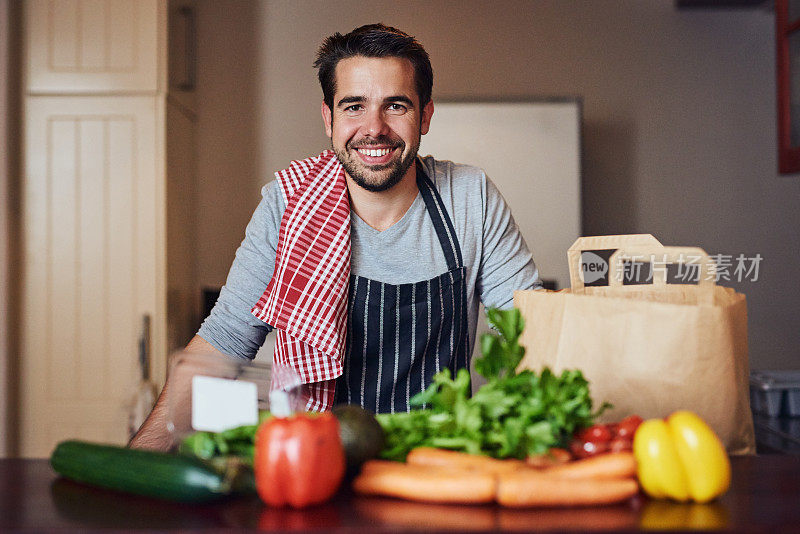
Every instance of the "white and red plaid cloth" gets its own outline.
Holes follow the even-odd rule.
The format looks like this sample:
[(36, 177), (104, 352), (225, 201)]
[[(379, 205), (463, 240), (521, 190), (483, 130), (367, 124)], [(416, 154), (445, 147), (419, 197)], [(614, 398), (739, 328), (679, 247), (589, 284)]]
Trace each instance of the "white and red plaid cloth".
[(281, 220), (273, 275), (264, 293), (252, 309), (254, 315), (278, 330), (273, 363), (294, 368), (307, 386), (306, 410), (325, 411), (333, 405), (335, 379), (343, 373), (343, 354), (346, 340), (347, 298), (350, 270), (350, 207), (344, 170), (332, 151), (326, 150), (318, 156), (292, 162), (288, 168), (275, 174), (287, 205)]

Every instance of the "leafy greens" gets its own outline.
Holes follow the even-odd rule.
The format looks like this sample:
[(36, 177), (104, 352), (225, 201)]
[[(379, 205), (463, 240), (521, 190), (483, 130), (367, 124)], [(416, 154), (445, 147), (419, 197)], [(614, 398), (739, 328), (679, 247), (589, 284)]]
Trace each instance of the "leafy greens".
[(466, 369), (460, 369), (453, 378), (448, 368), (436, 374), (431, 385), (410, 400), (412, 406), (426, 407), (405, 413), (381, 414), (376, 415), (386, 434), (386, 445), (381, 454), (382, 458), (403, 461), (411, 449), (422, 446), (438, 447), (501, 458), (524, 458), (529, 455), (545, 453), (550, 447), (565, 447), (576, 430), (590, 426), (595, 418), (610, 405), (605, 403), (593, 413), (588, 382), (579, 370), (566, 370), (559, 377), (546, 367), (538, 375), (530, 370), (515, 372), (526, 350), (517, 343), (524, 327), (524, 321), (518, 309), (504, 310), (489, 309), (487, 313), (488, 322), (497, 332), (481, 336), (482, 357), (476, 360), (475, 369), (488, 381), (470, 398), (470, 375)]
[(260, 411), (258, 424), (240, 426), (219, 432), (199, 431), (190, 434), (182, 439), (178, 447), (178, 452), (183, 455), (194, 456), (206, 460), (221, 456), (237, 456), (247, 464), (252, 465), (254, 454), (256, 432), (259, 425), (272, 415), (267, 411)]

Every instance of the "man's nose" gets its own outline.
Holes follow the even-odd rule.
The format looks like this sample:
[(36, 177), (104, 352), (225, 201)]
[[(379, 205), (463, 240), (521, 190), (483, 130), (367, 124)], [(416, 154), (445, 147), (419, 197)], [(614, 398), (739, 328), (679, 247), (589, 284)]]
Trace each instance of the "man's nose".
[(374, 137), (378, 137), (387, 134), (389, 129), (384, 116), (381, 110), (371, 110), (365, 116), (365, 120), (362, 128), (362, 132), (365, 136)]

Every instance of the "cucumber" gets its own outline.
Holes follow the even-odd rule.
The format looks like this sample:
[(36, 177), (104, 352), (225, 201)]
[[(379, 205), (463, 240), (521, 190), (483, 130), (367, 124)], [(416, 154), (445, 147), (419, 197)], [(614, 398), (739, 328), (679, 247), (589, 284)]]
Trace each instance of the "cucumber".
[(202, 503), (220, 499), (233, 493), (231, 477), (215, 469), (196, 458), (153, 451), (133, 449), (74, 440), (59, 443), (51, 456), (50, 463), (54, 470), (64, 477), (79, 482), (114, 490), (155, 498), (188, 503)]

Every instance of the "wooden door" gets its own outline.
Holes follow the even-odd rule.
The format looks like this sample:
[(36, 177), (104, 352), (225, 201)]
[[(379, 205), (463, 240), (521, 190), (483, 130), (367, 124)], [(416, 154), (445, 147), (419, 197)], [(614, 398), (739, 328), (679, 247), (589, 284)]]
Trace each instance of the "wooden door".
[[(20, 410), (20, 453), (26, 457), (47, 457), (60, 439), (75, 438), (122, 444), (127, 438), (127, 407), (138, 380), (136, 346), (141, 316), (164, 317), (163, 287), (164, 213), (163, 169), (158, 165), (156, 98), (140, 96), (90, 97), (26, 97), (25, 110), (25, 167), (23, 183), (23, 281)], [(157, 328), (152, 342), (160, 346), (164, 332)]]

